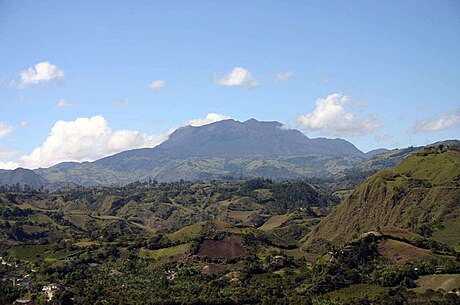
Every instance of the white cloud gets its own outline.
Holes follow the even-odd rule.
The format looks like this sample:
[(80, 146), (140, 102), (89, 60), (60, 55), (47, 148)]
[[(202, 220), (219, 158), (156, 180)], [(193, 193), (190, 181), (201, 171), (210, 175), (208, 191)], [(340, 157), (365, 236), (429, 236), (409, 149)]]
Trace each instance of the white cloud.
[(255, 79), (254, 79), (249, 71), (241, 67), (235, 67), (233, 70), (226, 75), (221, 78), (216, 78), (215, 81), (216, 84), (224, 86), (235, 86), (250, 87), (254, 87), (258, 86), (259, 82)]
[(29, 67), (29, 68), (19, 73), (20, 79), (20, 85), (24, 86), (32, 84), (36, 84), (50, 81), (56, 79), (56, 80), (64, 78), (64, 71), (56, 66), (52, 64), (47, 61), (38, 63), (33, 67)]
[(60, 108), (74, 108), (78, 105), (74, 104), (67, 103), (65, 99), (63, 98), (62, 98), (58, 101), (57, 106)]
[(0, 161), (0, 169), (4, 169), (9, 170), (15, 169), (19, 167), (20, 167), (19, 163), (12, 161)]
[(23, 128), (24, 128), (28, 127), (28, 123), (29, 125), (28, 121), (21, 121), (20, 123), (20, 127)]
[(0, 148), (0, 160), (3, 160), (10, 159), (16, 155), (18, 154), (18, 152), (17, 150), (1, 147)]
[(381, 142), (386, 141), (392, 138), (392, 135), (388, 134), (383, 134), (385, 135), (376, 135), (374, 138), (375, 141)]
[(275, 82), (279, 83), (280, 82), (285, 82), (287, 81), (293, 76), (294, 72), (290, 70), (289, 71), (281, 72), (276, 73), (275, 78)]
[(4, 137), (10, 134), (14, 129), (13, 127), (3, 122), (0, 122), (0, 138)]
[(205, 125), (224, 120), (230, 119), (232, 118), (228, 116), (215, 113), (208, 113), (205, 118), (201, 118), (189, 120), (186, 125), (195, 126), (193, 127), (201, 126)]
[(431, 118), (427, 118), (416, 122), (415, 124), (411, 129), (412, 132), (431, 132), (444, 130), (452, 128), (456, 126), (459, 126), (460, 122), (460, 108), (452, 114), (443, 114), (437, 117)]
[(16, 162), (10, 161), (8, 161), (15, 157), (20, 153), (18, 151), (13, 149), (2, 147), (0, 147), (0, 169), (13, 169), (19, 167), (19, 166)]
[(66, 161), (92, 161), (113, 154), (130, 149), (148, 147), (153, 147), (164, 141), (168, 136), (167, 134), (149, 135), (136, 131), (124, 130), (112, 131), (106, 120), (103, 116), (98, 115), (88, 118), (78, 118), (74, 121), (58, 121), (52, 128), (50, 134), (41, 146), (36, 148), (28, 155), (23, 156), (14, 162), (4, 163), (0, 165), (0, 167), (11, 166), (21, 166), (29, 168), (45, 167)]
[(149, 84), (149, 88), (153, 89), (154, 90), (158, 90), (164, 88), (166, 85), (166, 81), (159, 79), (158, 80), (154, 80)]
[(320, 131), (333, 136), (361, 136), (381, 128), (381, 125), (376, 115), (368, 115), (363, 118), (357, 118), (354, 113), (345, 109), (346, 104), (350, 103), (351, 99), (347, 96), (336, 93), (328, 96), (324, 99), (316, 99), (316, 107), (312, 112), (299, 116), (296, 118), (299, 128), (306, 131)]

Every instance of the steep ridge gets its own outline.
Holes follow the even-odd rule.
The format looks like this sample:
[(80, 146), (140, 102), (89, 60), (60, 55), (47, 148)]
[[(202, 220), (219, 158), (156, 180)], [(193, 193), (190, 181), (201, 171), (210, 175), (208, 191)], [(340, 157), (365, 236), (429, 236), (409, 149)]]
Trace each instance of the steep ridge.
[(48, 183), (46, 180), (33, 171), (28, 169), (18, 168), (14, 170), (0, 170), (0, 185), (14, 185), (18, 184), (22, 186), (27, 185), (33, 188), (40, 189), (38, 188), (45, 187)]
[(395, 228), (418, 234), (429, 234), (442, 226), (444, 222), (455, 223), (460, 222), (460, 151), (459, 147), (451, 148), (446, 148), (442, 146), (429, 147), (414, 153), (405, 159), (396, 168), (384, 170), (370, 177), (363, 183), (335, 210), (320, 222), (307, 238), (305, 244), (305, 248), (325, 241), (339, 246), (366, 232), (391, 230)]

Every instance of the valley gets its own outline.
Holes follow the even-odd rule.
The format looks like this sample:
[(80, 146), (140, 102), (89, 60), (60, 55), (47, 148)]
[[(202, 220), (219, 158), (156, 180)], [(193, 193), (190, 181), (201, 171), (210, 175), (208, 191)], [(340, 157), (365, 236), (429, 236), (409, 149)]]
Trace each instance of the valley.
[[(440, 144), (414, 151), (395, 167), (382, 170), (375, 174), (351, 175), (325, 179), (314, 178), (275, 180), (265, 178), (162, 182), (154, 180), (130, 183), (123, 186), (83, 186), (68, 185), (53, 191), (15, 185), (2, 187), (0, 194), (0, 236), (2, 264), (0, 268), (0, 304), (8, 304), (18, 299), (28, 299), (40, 304), (281, 304), (291, 303), (316, 304), (458, 304), (460, 297), (452, 291), (457, 288), (460, 271), (460, 241), (458, 229), (460, 221), (460, 152), (459, 147)], [(50, 286), (51, 300), (42, 290)]]

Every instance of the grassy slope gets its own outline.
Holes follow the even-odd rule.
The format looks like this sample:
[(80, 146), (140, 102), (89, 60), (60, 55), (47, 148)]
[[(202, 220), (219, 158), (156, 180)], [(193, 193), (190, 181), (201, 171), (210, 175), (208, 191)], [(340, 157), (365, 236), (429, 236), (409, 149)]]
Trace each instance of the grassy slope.
[(147, 250), (145, 249), (140, 251), (140, 256), (143, 257), (148, 257), (156, 259), (161, 259), (159, 258), (186, 254), (189, 249), (190, 245), (188, 244), (184, 244), (176, 246), (167, 248), (166, 248), (155, 250)]
[(419, 292), (423, 292), (427, 290), (427, 289), (431, 289), (435, 290), (442, 289), (448, 292), (456, 288), (460, 288), (460, 274), (438, 274), (434, 275), (421, 276), (416, 282), (418, 287), (413, 290)]
[(289, 216), (288, 214), (283, 214), (285, 215), (277, 215), (273, 216), (266, 221), (259, 229), (265, 231), (271, 230), (275, 228), (279, 227), (285, 222), (288, 220)]
[(306, 247), (316, 238), (321, 238), (338, 245), (342, 245), (362, 233), (384, 227), (396, 227), (415, 232), (420, 225), (431, 222), (440, 222), (448, 220), (456, 222), (460, 222), (460, 193), (458, 185), (455, 181), (460, 175), (460, 152), (453, 149), (441, 152), (435, 148), (430, 148), (414, 154), (405, 159), (402, 163), (393, 169), (382, 171), (370, 177), (355, 190), (345, 202), (319, 223), (306, 240)]

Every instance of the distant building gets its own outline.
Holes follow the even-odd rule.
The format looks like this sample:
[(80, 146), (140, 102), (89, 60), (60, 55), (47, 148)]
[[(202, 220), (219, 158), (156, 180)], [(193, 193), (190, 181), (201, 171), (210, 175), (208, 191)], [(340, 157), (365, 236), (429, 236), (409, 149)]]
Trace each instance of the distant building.
[(271, 265), (277, 266), (280, 267), (278, 266), (283, 266), (285, 262), (285, 258), (283, 256), (277, 255), (272, 258)]
[(47, 296), (48, 300), (51, 300), (57, 291), (61, 290), (61, 289), (60, 285), (53, 283), (46, 286), (43, 286), (42, 290)]

